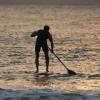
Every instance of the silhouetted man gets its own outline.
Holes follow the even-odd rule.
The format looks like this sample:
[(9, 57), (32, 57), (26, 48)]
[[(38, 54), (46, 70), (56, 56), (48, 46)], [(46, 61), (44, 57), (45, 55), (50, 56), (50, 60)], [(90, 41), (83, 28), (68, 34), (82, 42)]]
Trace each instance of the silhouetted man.
[(50, 32), (49, 31), (49, 26), (45, 25), (44, 27), (45, 28), (37, 31), (34, 31), (31, 35), (31, 37), (33, 37), (37, 36), (35, 47), (35, 51), (36, 59), (35, 57), (36, 69), (36, 73), (40, 72), (39, 71), (39, 54), (41, 47), (43, 51), (44, 51), (46, 63), (46, 72), (49, 72), (48, 68), (49, 64), (49, 57), (48, 50), (49, 52), (48, 47), (47, 40), (48, 38), (51, 44), (51, 52), (53, 52), (53, 45), (54, 47), (52, 36)]

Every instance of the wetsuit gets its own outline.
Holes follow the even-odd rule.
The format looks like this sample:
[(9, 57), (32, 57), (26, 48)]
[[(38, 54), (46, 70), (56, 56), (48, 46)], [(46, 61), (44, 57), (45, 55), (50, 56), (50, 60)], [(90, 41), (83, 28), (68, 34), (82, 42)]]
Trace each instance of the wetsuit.
[(35, 52), (36, 58), (35, 59), (36, 67), (37, 71), (35, 72), (38, 72), (39, 60), (39, 54), (41, 47), (43, 51), (44, 51), (46, 63), (46, 72), (48, 72), (49, 60), (48, 47), (47, 40), (48, 38), (51, 43), (51, 50), (53, 50), (53, 41), (52, 36), (49, 31), (43, 30), (39, 30), (34, 32), (31, 34), (31, 37), (33, 37), (37, 36), (35, 48)]

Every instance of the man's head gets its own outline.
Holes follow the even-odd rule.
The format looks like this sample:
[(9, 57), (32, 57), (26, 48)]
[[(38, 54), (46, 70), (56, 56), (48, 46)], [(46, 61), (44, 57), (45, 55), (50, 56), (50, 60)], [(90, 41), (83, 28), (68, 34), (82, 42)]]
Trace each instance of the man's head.
[(50, 29), (48, 25), (45, 25), (44, 28), (45, 31), (49, 31), (49, 29)]

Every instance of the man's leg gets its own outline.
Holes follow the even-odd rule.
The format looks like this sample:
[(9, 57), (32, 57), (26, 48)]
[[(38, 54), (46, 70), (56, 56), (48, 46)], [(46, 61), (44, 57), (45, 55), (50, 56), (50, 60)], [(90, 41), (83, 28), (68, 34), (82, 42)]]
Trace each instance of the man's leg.
[(35, 49), (35, 55), (36, 57), (35, 58), (36, 70), (35, 72), (38, 73), (39, 71), (39, 58), (40, 46), (36, 46)]
[(48, 52), (45, 52), (45, 56), (46, 62), (46, 72), (49, 72), (49, 57)]
[(46, 72), (49, 72), (49, 67), (48, 69), (49, 65), (49, 56), (48, 47), (47, 46), (43, 46), (43, 50), (45, 55), (46, 67)]

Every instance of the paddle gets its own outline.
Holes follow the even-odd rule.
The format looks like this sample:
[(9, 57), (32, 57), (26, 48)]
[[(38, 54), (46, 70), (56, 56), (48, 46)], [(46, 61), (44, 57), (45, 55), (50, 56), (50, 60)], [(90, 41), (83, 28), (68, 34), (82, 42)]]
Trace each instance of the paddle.
[[(61, 63), (65, 68), (67, 70), (68, 74), (72, 75), (76, 75), (76, 72), (73, 71), (67, 68), (65, 65), (60, 59), (54, 52), (50, 52), (53, 53), (55, 56)], [(52, 50), (48, 47), (48, 48), (50, 51)]]

